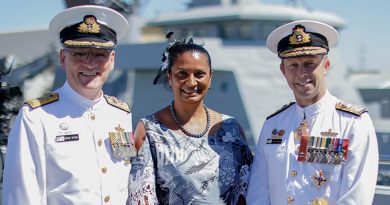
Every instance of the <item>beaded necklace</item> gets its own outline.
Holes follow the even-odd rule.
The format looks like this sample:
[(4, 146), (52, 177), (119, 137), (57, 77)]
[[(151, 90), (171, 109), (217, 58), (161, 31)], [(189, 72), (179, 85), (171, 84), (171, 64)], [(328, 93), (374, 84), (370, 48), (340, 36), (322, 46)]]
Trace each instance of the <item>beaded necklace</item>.
[(203, 137), (208, 131), (210, 126), (210, 116), (207, 107), (203, 104), (204, 109), (205, 109), (207, 121), (207, 124), (205, 129), (202, 133), (196, 134), (191, 133), (184, 128), (184, 127), (179, 121), (177, 117), (173, 106), (174, 102), (173, 100), (170, 106), (170, 111), (173, 118), (175, 122), (182, 132), (188, 136), (192, 137), (197, 138)]

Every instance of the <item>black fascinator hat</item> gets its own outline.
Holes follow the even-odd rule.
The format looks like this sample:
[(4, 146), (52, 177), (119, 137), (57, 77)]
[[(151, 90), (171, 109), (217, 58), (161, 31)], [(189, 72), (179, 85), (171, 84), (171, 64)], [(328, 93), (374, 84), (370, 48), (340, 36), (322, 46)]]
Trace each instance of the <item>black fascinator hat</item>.
[(163, 84), (167, 82), (166, 72), (170, 69), (171, 65), (170, 58), (169, 59), (170, 52), (180, 45), (186, 45), (193, 44), (193, 37), (191, 33), (187, 34), (184, 39), (180, 40), (173, 39), (172, 41), (171, 36), (172, 38), (174, 31), (173, 33), (172, 31), (167, 33), (166, 38), (169, 42), (169, 44), (167, 48), (163, 51), (162, 56), (162, 63), (158, 71), (156, 76), (153, 81), (153, 84)]

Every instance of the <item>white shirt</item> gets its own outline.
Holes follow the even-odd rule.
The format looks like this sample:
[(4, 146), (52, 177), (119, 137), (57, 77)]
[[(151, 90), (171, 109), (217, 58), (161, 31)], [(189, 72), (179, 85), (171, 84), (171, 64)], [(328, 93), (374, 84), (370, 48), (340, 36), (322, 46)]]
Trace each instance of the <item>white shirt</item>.
[(110, 132), (117, 132), (116, 127), (121, 127), (126, 132), (132, 132), (131, 113), (127, 112), (109, 104), (103, 96), (97, 100), (93, 101), (87, 99), (75, 92), (67, 83), (56, 91), (59, 95), (59, 100), (34, 109), (26, 105), (22, 107), (15, 121), (9, 136), (4, 174), (2, 205), (24, 205), (31, 204), (36, 205), (57, 204), (62, 205), (73, 204), (82, 205), (112, 204), (116, 205), (125, 204), (127, 197), (128, 176), (131, 166), (126, 160), (115, 158), (112, 151), (109, 135)]
[[(265, 121), (258, 142), (250, 179), (247, 198), (248, 204), (259, 205), (272, 205), (295, 204), (302, 205), (311, 204), (316, 199), (326, 200), (329, 205), (367, 205), (372, 203), (375, 190), (378, 166), (378, 148), (376, 136), (372, 122), (367, 112), (359, 116), (344, 111), (336, 110), (335, 105), (339, 100), (327, 92), (323, 98), (315, 104), (304, 108), (294, 104), (281, 112)], [(349, 139), (349, 146), (345, 163), (339, 164), (329, 164), (297, 161), (297, 156), (300, 140), (295, 139), (294, 132), (303, 119), (305, 114), (310, 126), (310, 136), (321, 136), (321, 132), (332, 131), (338, 134), (336, 138)], [(280, 144), (267, 144), (267, 139), (271, 138), (273, 129), (285, 130)], [(322, 170), (327, 181), (318, 186), (318, 181), (314, 180)]]

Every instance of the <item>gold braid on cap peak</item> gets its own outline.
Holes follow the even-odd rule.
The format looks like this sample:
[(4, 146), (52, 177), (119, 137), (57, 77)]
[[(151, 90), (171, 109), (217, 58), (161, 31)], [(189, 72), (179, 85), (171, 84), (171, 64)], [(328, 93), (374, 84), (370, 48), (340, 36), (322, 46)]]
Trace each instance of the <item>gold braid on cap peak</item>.
[(70, 46), (96, 46), (107, 47), (111, 47), (115, 45), (112, 41), (106, 42), (100, 42), (84, 41), (68, 40), (64, 42), (65, 45)]
[(308, 46), (306, 47), (302, 47), (290, 49), (279, 53), (279, 57), (282, 58), (286, 58), (298, 56), (309, 55), (320, 55), (325, 54), (328, 52), (327, 49), (320, 47), (316, 47)]

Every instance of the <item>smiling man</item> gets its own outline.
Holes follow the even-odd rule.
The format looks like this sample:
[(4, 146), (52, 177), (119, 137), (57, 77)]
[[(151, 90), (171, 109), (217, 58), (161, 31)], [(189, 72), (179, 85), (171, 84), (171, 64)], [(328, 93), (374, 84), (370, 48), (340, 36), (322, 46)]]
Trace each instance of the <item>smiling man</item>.
[(286, 24), (274, 30), (269, 36), (266, 43), (267, 47), (281, 59), (280, 69), (293, 93), (296, 101), (285, 106), (268, 117), (262, 128), (257, 147), (248, 190), (248, 204), (259, 205), (303, 204), (320, 205), (331, 205), (335, 204), (352, 205), (362, 205), (371, 204), (374, 196), (378, 165), (378, 151), (376, 135), (370, 117), (365, 109), (343, 102), (334, 96), (327, 90), (325, 76), (329, 72), (331, 63), (327, 55), (330, 47), (336, 46), (338, 39), (338, 32), (332, 27), (321, 22), (302, 20)]
[(50, 23), (49, 29), (60, 41), (62, 45), (60, 52), (60, 65), (65, 71), (67, 80), (63, 86), (54, 92), (43, 97), (26, 102), (15, 121), (9, 136), (4, 176), (2, 204), (6, 205), (37, 204), (43, 205), (50, 204), (125, 204), (127, 197), (128, 176), (131, 166), (128, 159), (136, 153), (130, 137), (132, 131), (130, 106), (113, 97), (103, 94), (102, 87), (114, 67), (115, 53), (114, 49), (118, 39), (124, 36), (128, 29), (128, 24), (125, 18), (114, 10), (104, 7), (87, 5), (67, 9), (55, 16)]

